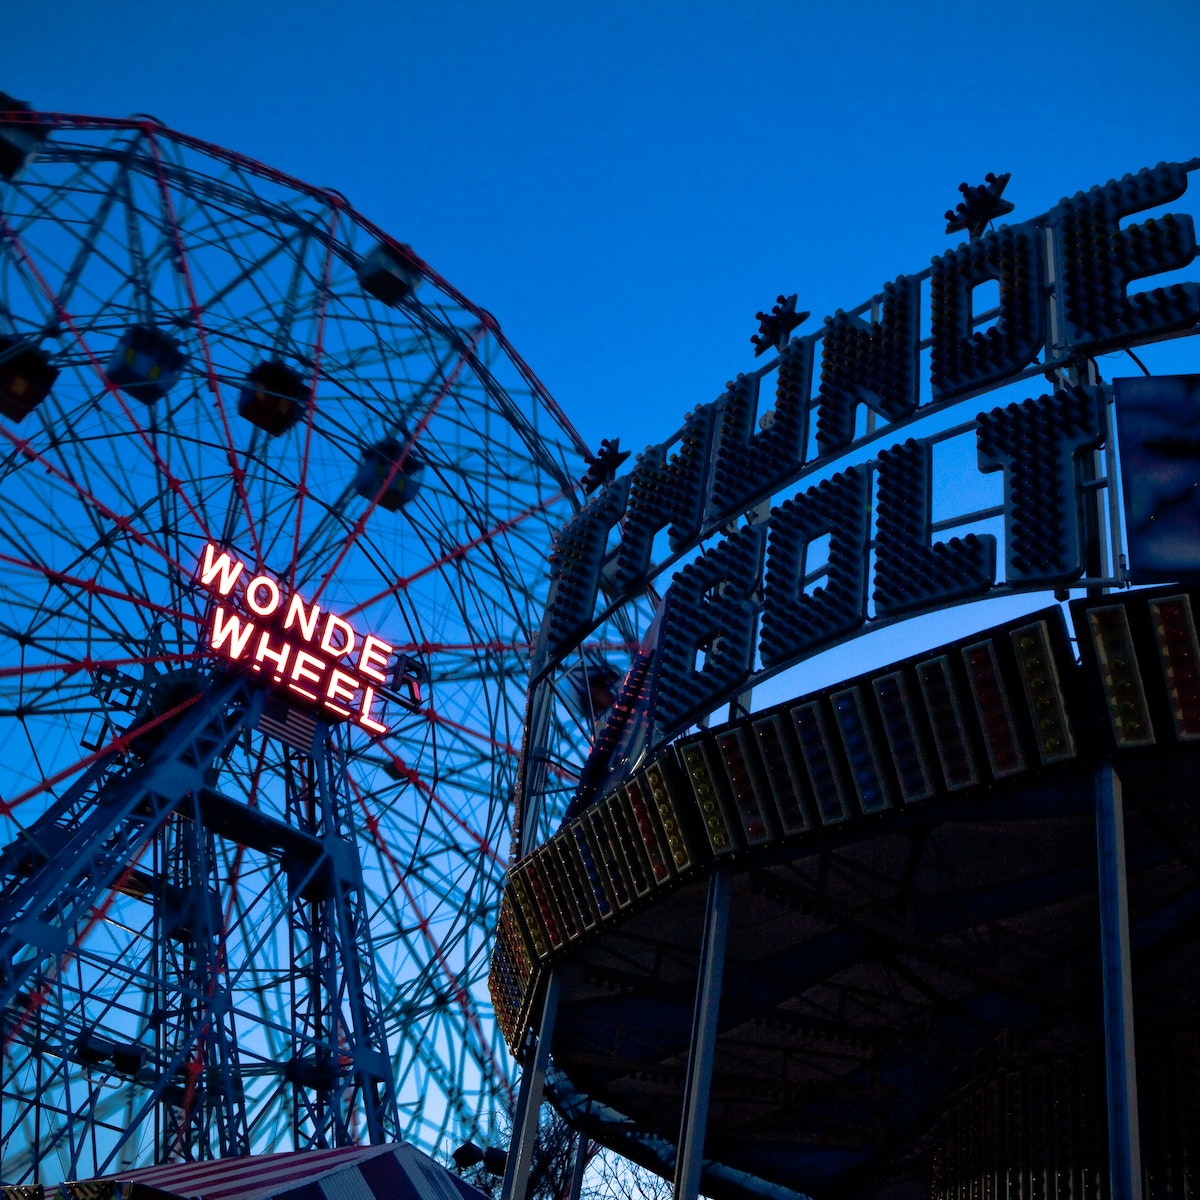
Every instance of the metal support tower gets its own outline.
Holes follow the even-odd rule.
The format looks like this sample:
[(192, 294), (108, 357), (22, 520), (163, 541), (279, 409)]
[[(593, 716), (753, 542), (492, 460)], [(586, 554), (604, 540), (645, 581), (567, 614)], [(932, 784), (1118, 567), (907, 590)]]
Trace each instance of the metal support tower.
[[(215, 847), (219, 838), (267, 856), (287, 878), (287, 923), (258, 930), (262, 944), (287, 948), (276, 960), (290, 974), (295, 1016), (289, 1031), (291, 1058), (278, 1066), (279, 1087), (290, 1090), (296, 1145), (327, 1146), (398, 1138), (395, 1092), (383, 1030), (358, 852), (345, 811), (349, 796), (334, 729), (318, 723), (305, 751), (287, 750), (285, 820), (258, 809), (257, 797), (235, 798), (215, 790), (222, 758), (255, 728), (265, 696), (252, 680), (211, 678), (168, 716), (142, 723), (0, 853), (0, 996), (4, 1061), (3, 1177), (51, 1181), (114, 1169), (133, 1161), (141, 1131), (152, 1126), (157, 1161), (250, 1153), (258, 1130), (245, 1096), (224, 938), (234, 905)], [(147, 906), (148, 955), (108, 982), (88, 970), (88, 935), (118, 922), (115, 904)], [(11, 1075), (35, 1069), (36, 1087)]]
[(155, 910), (161, 968), (155, 996), (156, 1059), (173, 1063), (166, 1075), (173, 1081), (162, 1093), (157, 1157), (163, 1161), (189, 1157), (193, 1148), (210, 1143), (219, 1146), (222, 1156), (249, 1154), (250, 1145), (233, 1018), (224, 977), (221, 933), (223, 924), (216, 872), (213, 834), (205, 828), (197, 796), (190, 791), (166, 824), (155, 848), (162, 862), (155, 876), (162, 881)]
[(345, 777), (328, 727), (318, 727), (311, 756), (293, 755), (286, 771), (289, 821), (320, 845), (318, 855), (287, 861), (293, 1005), (292, 1072), (296, 1092), (293, 1113), (293, 1136), (298, 1147), (349, 1144), (365, 1130), (373, 1143), (396, 1137), (395, 1095), (380, 1012), (374, 953), (369, 934), (359, 857), (343, 810), (347, 799)]

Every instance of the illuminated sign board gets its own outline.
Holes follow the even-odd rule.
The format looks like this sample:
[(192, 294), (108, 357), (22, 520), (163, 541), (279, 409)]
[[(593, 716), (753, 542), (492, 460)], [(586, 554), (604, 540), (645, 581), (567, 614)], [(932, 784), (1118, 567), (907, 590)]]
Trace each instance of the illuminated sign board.
[(337, 718), (351, 721), (375, 736), (387, 734), (389, 728), (377, 719), (379, 688), (390, 680), (386, 672), (395, 647), (372, 634), (361, 635), (346, 619), (305, 600), (298, 591), (289, 593), (272, 576), (251, 573), (244, 562), (213, 543), (208, 543), (195, 577), (216, 599), (207, 627), (208, 649), (217, 656), (264, 675), (291, 694)]
[[(652, 674), (660, 733), (670, 736), (736, 693), (754, 676), (792, 665), (882, 619), (914, 615), (994, 590), (1060, 589), (1096, 575), (1087, 555), (1096, 546), (1096, 451), (1109, 441), (1108, 388), (1090, 385), (1084, 367), (1094, 355), (1194, 329), (1200, 319), (1200, 284), (1183, 281), (1127, 295), (1130, 282), (1188, 266), (1197, 253), (1192, 217), (1171, 213), (1131, 223), (1130, 216), (1180, 198), (1194, 163), (1163, 164), (1066, 199), (1044, 216), (989, 232), (935, 259), (929, 270), (889, 282), (872, 304), (827, 318), (819, 333), (783, 340), (776, 363), (733, 381), (719, 398), (690, 412), (677, 441), (649, 448), (629, 473), (608, 482), (560, 532), (551, 559), (551, 588), (541, 638), (543, 661), (557, 663), (596, 625), (598, 605), (609, 612), (639, 595), (662, 565), (719, 533), (729, 536), (677, 572), (665, 594)], [(934, 437), (885, 442), (887, 432), (1011, 382), (1045, 374), (1054, 389), (974, 416), (976, 468), (1003, 478), (1003, 555), (992, 532), (939, 539), (932, 512)], [(739, 529), (738, 518), (809, 476), (815, 481)], [(993, 280), (999, 297), (990, 324), (974, 309), (979, 285)], [(821, 540), (829, 550), (819, 586), (813, 586), (808, 547)], [(760, 384), (774, 370), (774, 409), (758, 422)], [(928, 334), (922, 337), (922, 288), (929, 295)], [(671, 556), (652, 561), (663, 530)], [(863, 406), (871, 415), (864, 434), (856, 423)], [(928, 350), (929, 369), (922, 389), (921, 353)]]

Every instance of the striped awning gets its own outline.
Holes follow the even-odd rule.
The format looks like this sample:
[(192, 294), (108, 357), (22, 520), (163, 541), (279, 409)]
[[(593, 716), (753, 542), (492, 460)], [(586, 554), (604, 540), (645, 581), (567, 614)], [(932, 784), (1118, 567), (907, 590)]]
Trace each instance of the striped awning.
[(275, 1196), (289, 1200), (484, 1200), (483, 1194), (407, 1143), (299, 1151), (141, 1168), (98, 1180), (61, 1184), (63, 1200), (274, 1200)]

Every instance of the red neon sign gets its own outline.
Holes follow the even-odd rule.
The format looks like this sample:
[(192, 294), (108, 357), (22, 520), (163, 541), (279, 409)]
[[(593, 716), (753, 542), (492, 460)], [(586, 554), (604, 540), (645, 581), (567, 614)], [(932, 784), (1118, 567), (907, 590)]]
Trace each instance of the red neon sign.
[(210, 651), (255, 671), (269, 674), (276, 684), (342, 718), (351, 720), (374, 735), (386, 734), (389, 729), (372, 715), (376, 703), (376, 684), (387, 683), (386, 669), (395, 647), (372, 634), (361, 636), (348, 621), (332, 612), (323, 612), (318, 603), (307, 604), (297, 591), (287, 595), (276, 580), (264, 574), (254, 575), (238, 586), (247, 565), (212, 543), (207, 544), (196, 577), (220, 602), (214, 608), (208, 633)]

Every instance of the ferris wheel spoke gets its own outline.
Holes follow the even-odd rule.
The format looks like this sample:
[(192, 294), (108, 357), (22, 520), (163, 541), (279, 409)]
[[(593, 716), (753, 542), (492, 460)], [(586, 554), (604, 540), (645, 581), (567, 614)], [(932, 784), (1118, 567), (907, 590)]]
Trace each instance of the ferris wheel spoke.
[[(51, 296), (47, 294), (46, 282), (38, 274), (38, 281), (44, 299), (49, 299), (53, 307), (68, 310), (78, 289), (83, 289), (84, 268), (98, 261), (116, 277), (122, 276), (122, 269), (114, 251), (109, 251), (104, 240), (107, 223), (116, 203), (122, 196), (121, 175), (112, 161), (91, 161), (77, 174), (70, 189), (71, 196), (78, 199), (72, 206), (76, 220), (70, 222), (71, 238), (76, 244), (76, 250), (68, 263), (61, 272), (61, 280)], [(33, 211), (29, 213), (23, 223), (32, 228)], [(56, 257), (47, 264), (59, 262)]]
[(310, 401), (304, 424), (304, 443), (300, 459), (300, 468), (296, 488), (294, 537), (288, 571), (288, 586), (295, 590), (304, 514), (304, 505), (308, 492), (307, 484), (313, 433), (313, 421), (316, 408), (315, 400), (318, 384), (321, 378), (322, 362), (325, 351), (325, 338), (335, 240), (340, 216), (340, 208), (333, 204), (321, 271), (312, 352), (312, 368), (309, 387)]
[(393, 752), (386, 746), (380, 746), (390, 763), (391, 770), (410, 783), (429, 801), (442, 812), (475, 843), (481, 853), (499, 863), (503, 861), (501, 855), (473, 828), (454, 811), (453, 807), (440, 798), (433, 786), (423, 778), (419, 772), (410, 766), (397, 754)]
[(151, 458), (163, 482), (183, 502), (195, 524), (209, 536), (205, 523), (189, 497), (184, 492), (180, 481), (159, 454), (147, 432), (137, 418), (118, 387), (112, 382), (99, 359), (87, 342), (78, 324), (61, 302), (58, 296), (48, 283), (5, 218), (0, 215), (0, 232), (14, 247), (20, 260), (33, 277), (46, 299), (52, 306), (57, 319), (68, 329), (106, 392), (118, 406), (139, 442)]
[[(171, 198), (171, 194), (162, 167), (162, 156), (155, 133), (152, 129), (147, 139), (152, 159), (156, 167), (163, 211), (176, 255), (175, 262), (184, 283), (192, 321), (202, 352), (207, 383), (218, 412), (227, 450), (227, 460), (236, 491), (248, 523), (248, 534), (255, 552), (261, 562), (262, 553), (245, 489), (245, 472), (238, 458), (220, 384), (213, 361), (204, 316), (190, 271), (187, 252)], [(211, 535), (205, 529), (206, 537), (212, 541)]]
[(561, 494), (550, 496), (511, 518), (499, 523), (468, 541), (454, 547), (409, 576), (398, 578), (384, 590), (359, 603), (347, 612), (347, 616), (354, 616), (378, 603), (387, 597), (408, 591), (415, 583), (443, 567), (467, 556), (471, 551), (504, 535), (521, 523), (559, 502), (562, 498)]
[[(301, 562), (317, 565), (332, 561), (327, 576), (335, 572), (350, 547), (370, 555), (372, 549), (362, 535), (381, 498), (385, 494), (395, 475), (404, 465), (418, 436), (406, 435), (390, 470), (379, 482), (368, 507), (355, 525), (346, 514), (358, 490), (351, 485), (344, 488), (335, 501), (325, 506), (322, 518), (306, 536), (304, 543), (293, 547), (292, 570)], [(436, 411), (447, 389), (446, 377), (453, 374), (456, 358), (462, 358), (454, 346), (439, 357), (430, 347), (428, 359), (433, 364), (431, 373), (420, 381), (412, 381), (410, 407), (424, 402), (426, 418)], [(404, 388), (396, 382), (390, 390), (393, 398), (389, 402), (381, 393), (378, 417), (382, 432), (388, 436), (405, 433), (407, 415), (397, 411), (394, 399)], [(336, 432), (322, 425), (322, 438), (337, 441)], [(346, 445), (346, 451), (353, 456), (360, 451), (356, 441)], [(391, 357), (385, 354), (381, 356), (391, 378)], [(309, 496), (309, 489), (304, 486), (302, 500)], [(366, 396), (347, 397), (362, 402)], [(322, 591), (325, 583), (319, 583), (316, 592)], [(310, 424), (307, 431), (315, 431), (316, 425)], [(419, 492), (416, 503), (422, 505)], [(307, 471), (307, 455), (303, 464)], [(326, 545), (319, 541), (324, 536)]]
[(0, 553), (0, 563), (7, 568), (25, 572), (44, 580), (62, 594), (62, 602), (76, 602), (79, 595), (95, 596), (117, 601), (123, 606), (128, 606), (166, 618), (198, 625), (202, 619), (195, 613), (184, 611), (179, 605), (159, 603), (148, 598), (144, 592), (135, 592), (106, 585), (93, 578), (73, 574), (69, 571), (57, 569), (41, 561)]
[(171, 558), (165, 550), (152, 538), (134, 526), (132, 517), (118, 513), (107, 504), (68, 476), (63, 470), (52, 463), (27, 440), (19, 437), (5, 425), (0, 425), (0, 432), (12, 445), (18, 454), (43, 467), (47, 473), (53, 476), (90, 509), (103, 516), (122, 533), (126, 533), (145, 549), (161, 558), (170, 567), (182, 571), (182, 566)]
[(520, 749), (511, 742), (500, 740), (485, 730), (473, 728), (440, 713), (431, 708), (420, 709), (421, 714), (434, 724), (451, 729), (501, 752), (512, 759), (519, 758)]
[[(453, 387), (466, 365), (468, 360), (466, 352), (460, 352), (449, 372), (386, 473), (364, 511), (354, 523), (345, 545), (323, 576), (315, 591), (314, 600), (320, 596), (365, 529), (369, 519), (411, 452), (412, 447), (420, 437)], [(484, 331), (482, 325), (472, 332), (468, 343), (472, 347)]]
[[(379, 834), (378, 821), (368, 816), (367, 825), (381, 853), (395, 872), (397, 882), (409, 907), (417, 915), (417, 926), (453, 995), (469, 1028), (477, 1039), (480, 1065), (489, 1064), (497, 1083), (508, 1091), (511, 1099), (516, 1100), (506, 1075), (500, 1068), (487, 1041), (474, 1009), (470, 995), (459, 982), (441, 946), (430, 930), (430, 918), (422, 912), (416, 897), (396, 859)], [(358, 789), (354, 788), (356, 798), (363, 811), (367, 811), (364, 798)]]
[[(35, 737), (28, 721), (21, 718), (19, 725), (27, 751), (35, 773), (35, 777), (44, 778), (47, 770), (43, 764), (42, 748)], [(24, 834), (25, 830), (20, 821), (13, 812), (11, 805), (0, 800), (0, 813), (20, 834)]]
[(88, 657), (75, 661), (29, 663), (18, 667), (0, 667), (0, 678), (25, 677), (47, 674), (57, 679), (71, 676), (81, 671), (92, 674), (99, 670), (120, 668), (130, 666), (147, 666), (198, 661), (203, 657), (199, 652), (136, 656), (123, 658), (93, 659)]

